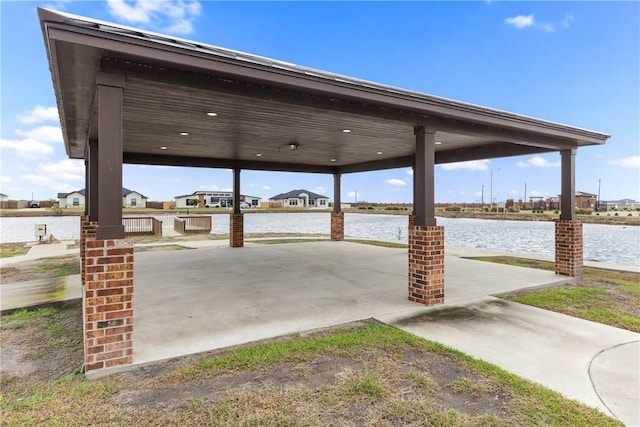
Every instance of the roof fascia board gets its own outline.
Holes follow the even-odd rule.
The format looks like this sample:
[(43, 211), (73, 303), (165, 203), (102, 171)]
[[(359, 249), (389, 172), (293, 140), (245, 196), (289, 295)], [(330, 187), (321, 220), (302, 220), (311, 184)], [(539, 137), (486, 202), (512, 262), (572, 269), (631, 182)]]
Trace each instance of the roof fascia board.
[(345, 80), (334, 80), (275, 67), (267, 67), (261, 64), (208, 54), (138, 38), (74, 25), (69, 23), (49, 24), (49, 37), (54, 40), (82, 44), (96, 48), (134, 56), (157, 62), (171, 63), (181, 67), (196, 68), (212, 73), (219, 73), (265, 83), (288, 87), (303, 91), (310, 91), (366, 103), (372, 103), (396, 109), (403, 109), (424, 114), (432, 114), (462, 120), (527, 131), (556, 137), (576, 139), (584, 144), (603, 144), (610, 136), (605, 134), (473, 105), (399, 90), (392, 92), (382, 87), (372, 85), (354, 87), (355, 83)]

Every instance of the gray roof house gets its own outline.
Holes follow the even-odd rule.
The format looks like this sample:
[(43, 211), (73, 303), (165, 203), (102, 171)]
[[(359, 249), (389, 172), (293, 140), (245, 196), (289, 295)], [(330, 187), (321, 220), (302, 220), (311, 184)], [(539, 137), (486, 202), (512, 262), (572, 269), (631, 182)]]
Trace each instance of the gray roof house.
[[(67, 193), (58, 193), (57, 197), (59, 200), (59, 208), (74, 207), (84, 207), (85, 203), (85, 197), (86, 193), (84, 187), (83, 189)], [(146, 207), (147, 197), (138, 192), (122, 187), (123, 207)]]
[(270, 201), (275, 202), (281, 202), (282, 207), (300, 207), (323, 208), (327, 208), (329, 199), (328, 197), (303, 189), (295, 190), (279, 194), (271, 198)]

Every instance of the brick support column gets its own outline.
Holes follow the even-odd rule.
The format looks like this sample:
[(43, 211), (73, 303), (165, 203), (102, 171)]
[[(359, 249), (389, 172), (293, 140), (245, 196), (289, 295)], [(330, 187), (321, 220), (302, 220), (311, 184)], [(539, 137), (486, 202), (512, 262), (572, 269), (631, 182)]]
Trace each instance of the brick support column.
[(133, 363), (132, 333), (133, 327), (133, 245), (132, 240), (122, 239), (113, 239), (97, 240), (92, 236), (87, 237), (85, 255), (85, 285), (83, 291), (84, 336), (84, 354), (85, 372), (89, 372), (120, 365)]
[(434, 305), (444, 303), (444, 226), (412, 226), (409, 231), (408, 300), (426, 305)]
[(582, 278), (583, 266), (583, 232), (581, 220), (567, 220), (559, 219), (555, 221), (555, 273), (578, 278)]
[(229, 234), (230, 247), (244, 247), (243, 224), (243, 213), (231, 213), (230, 216), (230, 236)]
[(331, 212), (331, 241), (344, 241), (344, 212)]

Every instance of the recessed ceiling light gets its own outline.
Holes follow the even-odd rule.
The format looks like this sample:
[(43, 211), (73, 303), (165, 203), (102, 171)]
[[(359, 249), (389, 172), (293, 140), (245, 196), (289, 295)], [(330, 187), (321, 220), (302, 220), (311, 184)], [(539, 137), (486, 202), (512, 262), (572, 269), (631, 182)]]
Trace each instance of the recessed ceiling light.
[(381, 151), (377, 151), (378, 156), (379, 155), (382, 155), (384, 153)]
[(337, 159), (333, 158), (329, 160), (332, 162), (336, 162), (336, 160)]
[(187, 132), (180, 132), (180, 135), (183, 136), (187, 136), (190, 134)]
[(442, 145), (442, 142), (440, 141), (435, 141), (435, 145)]
[(349, 129), (343, 129), (342, 132), (345, 133), (349, 133), (352, 131)]
[(217, 113), (213, 112), (207, 112), (206, 114), (211, 117), (214, 117), (218, 115)]
[(257, 153), (256, 156), (258, 157), (262, 157), (262, 154), (261, 153)]
[(169, 149), (165, 146), (160, 146), (159, 148), (162, 150), (166, 150)]

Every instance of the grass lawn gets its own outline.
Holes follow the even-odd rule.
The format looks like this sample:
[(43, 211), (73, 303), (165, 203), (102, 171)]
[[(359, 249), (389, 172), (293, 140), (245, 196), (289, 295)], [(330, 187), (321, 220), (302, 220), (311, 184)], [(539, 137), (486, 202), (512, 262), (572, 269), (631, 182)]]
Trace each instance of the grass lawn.
[[(298, 426), (332, 425), (347, 426), (375, 425), (380, 426), (414, 425), (429, 426), (533, 426), (537, 425), (572, 426), (617, 426), (621, 424), (599, 412), (485, 362), (374, 321), (364, 321), (302, 336), (296, 335), (231, 349), (156, 363), (128, 372), (88, 381), (81, 373), (48, 380), (40, 378), (37, 370), (26, 376), (2, 374), (0, 398), (3, 425), (124, 425)], [(45, 339), (61, 329), (54, 325), (68, 316), (80, 316), (80, 305), (62, 314), (55, 309), (37, 312), (24, 311), (2, 320), (3, 349), (19, 333), (32, 335), (43, 328), (35, 345), (42, 351), (26, 358), (23, 363), (52, 365), (49, 361), (61, 347), (53, 344), (61, 338)], [(79, 321), (75, 330), (79, 335), (82, 327)], [(63, 373), (59, 364), (51, 366)]]
[[(524, 290), (504, 295), (500, 297), (513, 301), (546, 309), (605, 324), (633, 331), (640, 332), (640, 274), (586, 267), (584, 271), (583, 278), (575, 283), (566, 283), (559, 286), (544, 289)], [(555, 265), (551, 262), (541, 261), (512, 257), (487, 257), (473, 259), (502, 263), (510, 265), (544, 269), (553, 271)]]
[(0, 246), (0, 258), (4, 258), (16, 256), (23, 255), (27, 253), (29, 249), (25, 243), (2, 243)]

